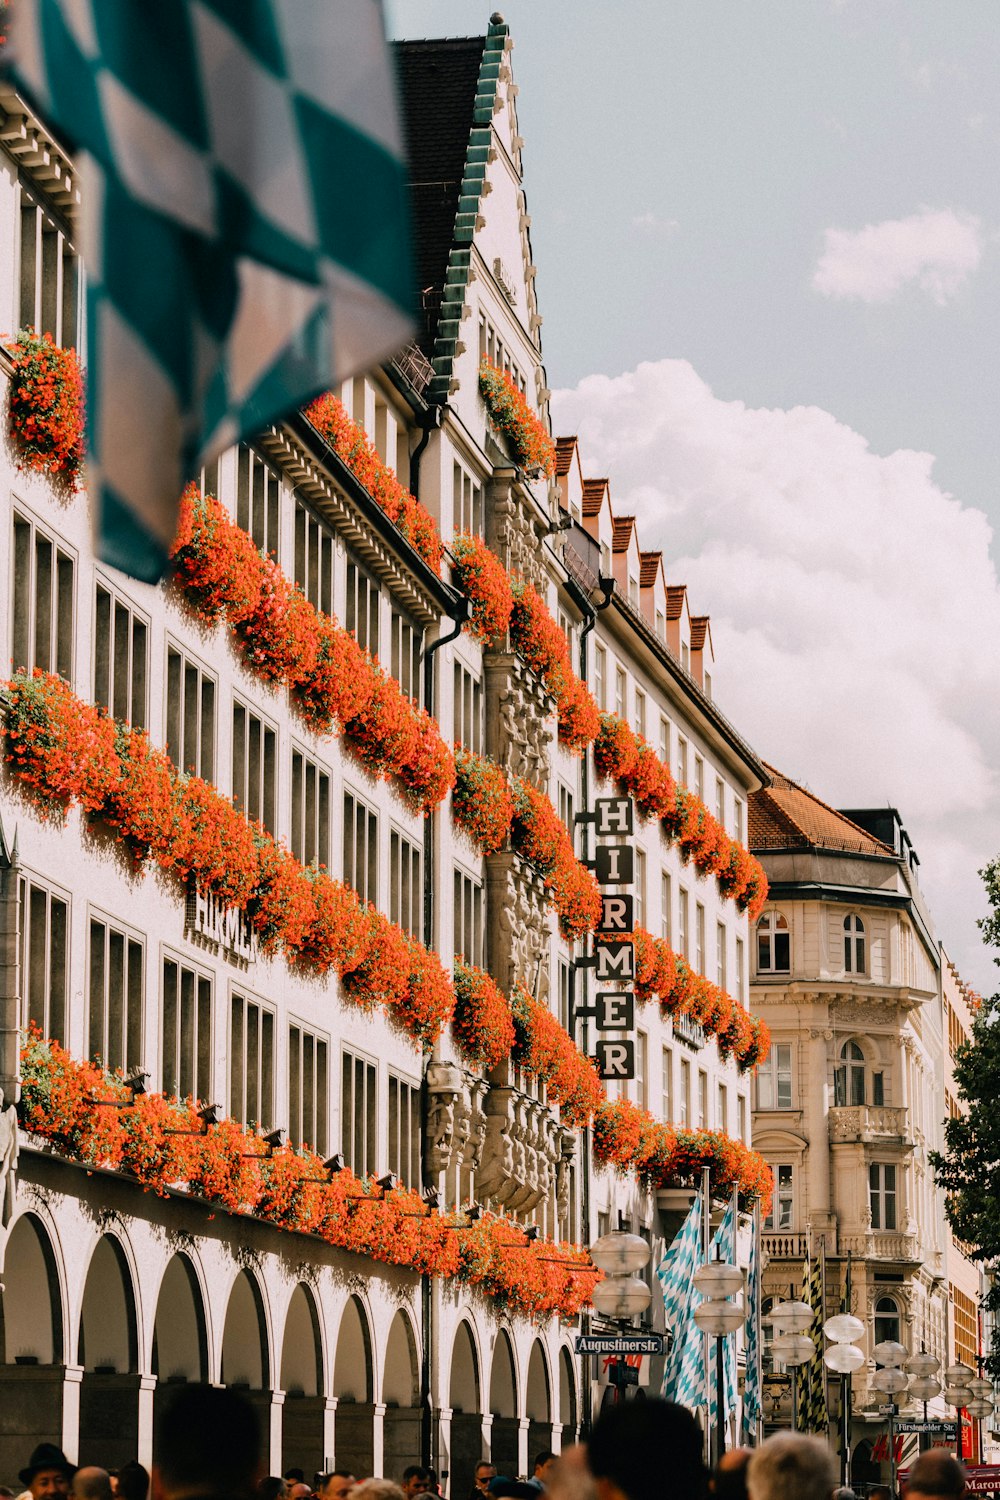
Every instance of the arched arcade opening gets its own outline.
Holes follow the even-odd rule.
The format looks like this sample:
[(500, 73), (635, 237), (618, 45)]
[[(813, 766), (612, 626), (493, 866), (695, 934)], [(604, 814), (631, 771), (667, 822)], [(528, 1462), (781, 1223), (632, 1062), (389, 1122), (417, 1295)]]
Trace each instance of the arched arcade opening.
[(525, 1414), (528, 1419), (528, 1475), (532, 1473), (535, 1459), (540, 1452), (552, 1449), (552, 1418), (550, 1380), (544, 1352), (540, 1341), (536, 1339), (532, 1346), (529, 1359), (526, 1388)]
[(475, 1466), (483, 1456), (481, 1391), (478, 1357), (469, 1324), (463, 1320), (458, 1326), (453, 1344), (449, 1388), (449, 1402), (452, 1412), (450, 1427), (450, 1494), (458, 1500), (470, 1494), (473, 1487)]
[(80, 1392), (80, 1432), (78, 1462), (82, 1465), (97, 1464), (105, 1468), (117, 1467), (135, 1457), (138, 1450), (139, 1386), (136, 1297), (131, 1274), (121, 1241), (107, 1233), (97, 1241), (88, 1267), (77, 1338), (77, 1361), (84, 1371)]
[(318, 1313), (313, 1292), (300, 1282), (293, 1291), (285, 1321), (280, 1368), (280, 1384), (285, 1393), (282, 1429), (282, 1473), (291, 1467), (301, 1467), (309, 1478), (324, 1465), (325, 1380), (323, 1354)]
[(371, 1333), (366, 1313), (359, 1299), (353, 1295), (346, 1304), (338, 1333), (334, 1370), (334, 1391), (338, 1399), (335, 1422), (335, 1453), (337, 1469), (347, 1469), (358, 1477), (372, 1475), (374, 1460), (374, 1392)]
[(188, 1382), (202, 1382), (208, 1379), (208, 1354), (206, 1321), (202, 1291), (193, 1265), (186, 1255), (177, 1253), (168, 1262), (161, 1280), (156, 1307), (151, 1355), (151, 1369), (157, 1380), (154, 1396), (154, 1426), (164, 1404), (170, 1400), (173, 1389)]
[(225, 1320), (221, 1356), (221, 1380), (223, 1384), (241, 1389), (258, 1411), (264, 1431), (268, 1431), (271, 1399), (271, 1379), (268, 1336), (262, 1296), (258, 1282), (244, 1269), (237, 1276), (230, 1293)]
[(512, 1345), (506, 1332), (501, 1329), (496, 1336), (490, 1378), (490, 1411), (493, 1417), (491, 1445), (492, 1461), (496, 1465), (498, 1474), (513, 1477), (519, 1473), (519, 1431), (516, 1372)]
[(39, 1218), (29, 1212), (14, 1223), (8, 1237), (0, 1305), (0, 1473), (14, 1476), (25, 1461), (25, 1457), (40, 1441), (61, 1442), (64, 1382), (62, 1305), (55, 1257), (49, 1237)]
[(385, 1351), (382, 1400), (386, 1406), (383, 1431), (383, 1474), (398, 1481), (406, 1466), (416, 1460), (421, 1450), (421, 1418), (418, 1362), (416, 1340), (409, 1317), (401, 1308), (394, 1314)]

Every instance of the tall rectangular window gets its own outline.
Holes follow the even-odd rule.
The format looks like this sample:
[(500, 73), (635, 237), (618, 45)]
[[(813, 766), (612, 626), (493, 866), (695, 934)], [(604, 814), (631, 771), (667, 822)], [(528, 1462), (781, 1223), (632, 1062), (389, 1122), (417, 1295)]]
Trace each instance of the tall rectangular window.
[(561, 780), (558, 784), (558, 811), (560, 819), (575, 844), (574, 812), (574, 798), (572, 790)]
[(11, 624), (12, 664), (15, 669), (39, 669), (71, 680), (73, 659), (74, 565), (73, 557), (32, 520), (16, 512), (13, 518), (14, 569)]
[(768, 1056), (760, 1065), (757, 1071), (757, 1106), (759, 1110), (790, 1109), (792, 1105), (792, 1074), (791, 1045), (774, 1043), (771, 1047)]
[(251, 821), (261, 821), (270, 834), (276, 833), (276, 776), (277, 736), (275, 730), (238, 700), (233, 702), (232, 774), (233, 800)]
[(453, 915), (455, 956), (464, 958), (466, 962), (481, 966), (484, 960), (483, 891), (480, 883), (456, 867), (454, 871), (454, 893)]
[(678, 893), (678, 939), (679, 951), (685, 959), (689, 958), (689, 893), (681, 886)]
[(691, 1064), (686, 1058), (680, 1058), (680, 1094), (678, 1104), (678, 1124), (683, 1128), (689, 1128), (691, 1121)]
[(94, 701), (116, 718), (139, 728), (146, 727), (148, 628), (145, 619), (107, 587), (98, 581), (96, 586), (94, 664)]
[(635, 1052), (635, 1085), (634, 1094), (635, 1102), (639, 1108), (646, 1109), (648, 1096), (648, 1035), (640, 1030), (636, 1035)]
[(231, 996), (230, 1023), (230, 1115), (242, 1125), (270, 1129), (273, 1125), (274, 1097), (274, 1015), (254, 998), (234, 991)]
[(359, 644), (375, 656), (379, 654), (380, 591), (378, 585), (355, 558), (349, 557), (347, 567), (347, 595), (344, 619), (346, 629), (354, 634)]
[(422, 1181), (421, 1162), (421, 1131), (420, 1086), (390, 1072), (388, 1080), (389, 1088), (389, 1169), (408, 1187), (418, 1189)]
[(870, 1206), (872, 1226), (873, 1230), (895, 1230), (897, 1226), (897, 1173), (896, 1164), (877, 1162), (869, 1165)]
[(678, 735), (677, 748), (677, 766), (676, 779), (681, 785), (686, 787), (688, 783), (688, 741), (683, 737)]
[(717, 1129), (724, 1133), (728, 1131), (728, 1090), (724, 1084), (719, 1083), (717, 1087)]
[(73, 347), (78, 343), (79, 265), (78, 256), (69, 237), (51, 215), (36, 202), (24, 185), (19, 185), (20, 211), (20, 257), (18, 294), (19, 325), (36, 329), (41, 334), (48, 333), (59, 347)]
[(695, 782), (695, 792), (699, 799), (704, 800), (704, 761), (702, 756), (695, 754), (694, 760)]
[(671, 727), (668, 719), (661, 715), (659, 722), (659, 757), (662, 764), (669, 770), (671, 763)]
[(647, 860), (645, 851), (641, 849), (636, 849), (635, 856), (635, 882), (634, 891), (635, 901), (634, 905), (636, 925), (642, 927), (646, 926)]
[(722, 779), (717, 776), (715, 780), (715, 815), (718, 822), (721, 827), (725, 828), (726, 824), (725, 789), (725, 785)]
[(774, 1187), (771, 1210), (761, 1226), (768, 1231), (790, 1231), (794, 1220), (793, 1169), (791, 1163), (772, 1164)]
[(362, 899), (376, 905), (378, 897), (378, 816), (348, 790), (344, 792), (343, 881), (352, 887)]
[(672, 882), (671, 875), (666, 872), (661, 872), (661, 890), (660, 894), (661, 908), (660, 916), (661, 922), (661, 936), (667, 943), (672, 945), (673, 937), (672, 902)]
[(742, 937), (736, 937), (736, 993), (740, 1002), (745, 1004), (746, 1000), (745, 965), (745, 946)]
[(403, 614), (394, 607), (391, 612), (391, 674), (399, 684), (404, 694), (419, 705), (421, 690), (422, 630)]
[(669, 1047), (663, 1047), (661, 1057), (661, 1120), (668, 1122), (673, 1121), (673, 1053)]
[(215, 679), (198, 664), (175, 647), (167, 646), (166, 749), (177, 770), (192, 772), (210, 782), (214, 781), (217, 689)]
[(324, 1157), (328, 1149), (329, 1072), (328, 1067), (328, 1039), (294, 1022), (289, 1025), (288, 1040), (288, 1127), (290, 1144), (299, 1149), (307, 1145)]
[(594, 694), (598, 706), (602, 711), (606, 708), (607, 653), (605, 647), (598, 643), (595, 647)]
[(259, 550), (274, 558), (278, 557), (279, 535), (280, 479), (257, 453), (245, 445), (241, 445), (238, 452), (237, 471), (237, 501), (236, 514), (237, 524), (250, 535)]
[(345, 1050), (342, 1055), (341, 1105), (341, 1149), (347, 1164), (358, 1177), (373, 1175), (377, 1170), (377, 1075), (375, 1065)]
[(619, 718), (627, 721), (627, 676), (625, 671), (621, 666), (617, 666), (615, 677), (615, 711)]
[(716, 936), (716, 983), (721, 990), (727, 990), (727, 930), (724, 923), (718, 921)]
[(747, 1139), (746, 1129), (747, 1123), (747, 1103), (746, 1096), (742, 1094), (737, 1094), (737, 1127), (738, 1139), (746, 1143)]
[(330, 860), (331, 788), (329, 774), (301, 751), (292, 749), (291, 802), (291, 852), (304, 865), (318, 865), (328, 868)]
[(635, 727), (637, 734), (645, 738), (646, 734), (647, 704), (646, 693), (638, 687), (635, 694)]
[(699, 901), (696, 905), (695, 952), (694, 962), (696, 971), (699, 975), (704, 975), (706, 966), (705, 939), (706, 922), (704, 906)]
[(483, 501), (482, 488), (459, 463), (455, 461), (453, 472), (453, 523), (456, 532), (482, 536), (484, 528)]
[(143, 996), (144, 992), (143, 947), (140, 941), (100, 918), (92, 917), (90, 921), (88, 1056), (100, 1059), (107, 1070), (129, 1069), (142, 1063)]
[(734, 834), (736, 841), (743, 844), (744, 838), (744, 805), (738, 798), (734, 800)]
[(213, 1007), (213, 982), (211, 976), (165, 954), (162, 961), (161, 999), (162, 1051), (162, 1085), (164, 1093), (171, 1097), (209, 1100), (213, 1089), (213, 1058), (212, 1035)]
[(423, 921), (423, 892), (421, 876), (421, 849), (396, 829), (390, 829), (390, 876), (389, 917), (411, 936), (418, 938), (422, 937)]
[(708, 1125), (708, 1078), (706, 1072), (699, 1070), (697, 1083), (698, 1087), (697, 1110), (697, 1125), (699, 1129), (706, 1129)]
[(474, 753), (481, 753), (483, 748), (483, 693), (481, 681), (470, 671), (456, 660), (454, 664), (453, 684), (454, 690), (453, 715), (453, 735), (456, 742)]
[(22, 1002), (21, 1027), (34, 1024), (46, 1039), (54, 1039), (66, 1044), (66, 1010), (68, 987), (69, 906), (67, 901), (44, 886), (23, 877), (19, 882), (20, 905), (20, 957)]
[(558, 962), (558, 1013), (560, 1023), (566, 1031), (573, 1035), (574, 1031), (572, 1009), (572, 968), (561, 958)]
[(316, 609), (328, 615), (334, 612), (335, 546), (333, 533), (306, 505), (300, 498), (296, 496), (294, 519), (295, 543), (294, 578), (303, 593)]

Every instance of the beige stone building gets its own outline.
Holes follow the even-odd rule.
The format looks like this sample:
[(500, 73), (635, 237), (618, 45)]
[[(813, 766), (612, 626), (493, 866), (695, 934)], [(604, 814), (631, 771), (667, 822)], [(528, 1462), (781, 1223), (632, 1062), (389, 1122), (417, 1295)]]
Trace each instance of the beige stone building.
[[(770, 1058), (755, 1079), (753, 1142), (772, 1165), (776, 1181), (773, 1211), (765, 1226), (764, 1305), (799, 1288), (806, 1249), (825, 1254), (827, 1313), (839, 1311), (850, 1257), (853, 1312), (864, 1321), (866, 1351), (883, 1339), (897, 1339), (915, 1352), (923, 1348), (945, 1361), (951, 1350), (949, 1243), (941, 1198), (930, 1170), (929, 1153), (941, 1146), (946, 1055), (940, 953), (917, 880), (917, 857), (895, 810), (838, 812), (800, 785), (773, 771), (770, 786), (750, 797), (750, 843), (767, 870), (771, 892), (753, 941), (753, 1003), (773, 1032)], [(859, 1482), (879, 1477), (870, 1455), (885, 1422), (875, 1413), (881, 1399), (869, 1386), (872, 1360), (853, 1379), (852, 1476)], [(829, 1390), (832, 1413), (840, 1402), (837, 1380)]]

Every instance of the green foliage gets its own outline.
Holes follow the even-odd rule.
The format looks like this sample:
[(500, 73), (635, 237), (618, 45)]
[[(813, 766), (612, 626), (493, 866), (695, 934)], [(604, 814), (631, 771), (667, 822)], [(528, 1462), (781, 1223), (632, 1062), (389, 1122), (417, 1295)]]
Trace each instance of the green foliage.
[[(1000, 993), (984, 1001), (974, 1017), (971, 1041), (960, 1047), (955, 1058), (954, 1073), (959, 1099), (967, 1111), (962, 1117), (948, 1119), (945, 1124), (946, 1153), (932, 1153), (931, 1164), (946, 1195), (946, 1212), (952, 1229), (972, 1259), (990, 1264), (1000, 1261), (1000, 1108)], [(992, 908), (989, 915), (979, 923), (988, 943), (1000, 947), (1000, 856), (981, 871)], [(996, 1322), (986, 1370), (995, 1379), (1000, 1379), (1000, 1320)], [(991, 1278), (983, 1306), (995, 1314), (1000, 1314), (1000, 1275)]]

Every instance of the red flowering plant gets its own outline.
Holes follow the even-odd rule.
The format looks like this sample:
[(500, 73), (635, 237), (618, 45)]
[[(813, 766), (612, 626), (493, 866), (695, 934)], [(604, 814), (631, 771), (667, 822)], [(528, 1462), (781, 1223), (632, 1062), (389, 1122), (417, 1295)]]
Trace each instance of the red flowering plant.
[(438, 956), (411, 937), (406, 937), (409, 956), (406, 993), (394, 1012), (394, 1020), (411, 1038), (427, 1047), (432, 1046), (452, 1018), (455, 1002), (455, 992)]
[(509, 439), (518, 464), (529, 471), (538, 470), (549, 479), (554, 474), (555, 444), (538, 416), (531, 409), (524, 395), (509, 374), (485, 359), (479, 369), (479, 387), (492, 425)]
[(594, 743), (594, 760), (598, 775), (603, 779), (629, 783), (637, 764), (639, 746), (636, 735), (625, 721), (615, 714), (601, 713), (599, 733)]
[(573, 671), (565, 633), (551, 615), (545, 602), (531, 584), (519, 579), (511, 585), (514, 603), (509, 625), (512, 647), (532, 672), (536, 674), (556, 701), (560, 740), (568, 749), (579, 752), (598, 734), (600, 718), (596, 703), (585, 686)]
[(507, 630), (513, 606), (513, 594), (509, 575), (499, 560), (479, 537), (463, 533), (456, 536), (451, 545), (453, 578), (456, 585), (470, 600), (472, 611), (468, 629), (486, 646)]
[(9, 389), (8, 426), (20, 469), (44, 474), (71, 493), (80, 487), (84, 458), (85, 405), (83, 376), (75, 350), (58, 347), (48, 333), (39, 335), (32, 329), (23, 329), (7, 348), (13, 365)]
[(511, 786), (514, 803), (514, 814), (511, 827), (512, 844), (516, 851), (534, 866), (551, 892), (563, 931), (568, 938), (577, 938), (594, 929), (600, 919), (601, 907), (600, 890), (593, 874), (583, 866), (574, 853), (569, 833), (546, 797), (520, 778), (514, 777)]
[(584, 1057), (551, 1011), (519, 985), (511, 996), (511, 1010), (516, 1038), (512, 1056), (519, 1066), (546, 1083), (549, 1097), (560, 1104), (562, 1119), (571, 1126), (585, 1126), (604, 1096), (592, 1059)]
[(407, 755), (400, 758), (396, 771), (406, 799), (416, 810), (430, 810), (441, 803), (455, 784), (456, 771), (454, 754), (442, 737), (436, 721), (423, 709), (415, 709), (413, 720), (414, 729), (413, 746)]
[[(249, 1214), (284, 1231), (313, 1233), (339, 1249), (425, 1274), (458, 1278), (516, 1314), (574, 1316), (587, 1302), (599, 1274), (580, 1247), (540, 1240), (525, 1246), (521, 1229), (509, 1220), (486, 1214), (469, 1237), (456, 1235), (453, 1218), (427, 1211), (415, 1192), (403, 1188), (379, 1197), (372, 1183), (346, 1170), (329, 1179), (316, 1152), (285, 1145), (268, 1154), (260, 1137), (227, 1118), (202, 1133), (190, 1101), (172, 1101), (151, 1093), (131, 1099), (121, 1080), (95, 1064), (76, 1062), (55, 1042), (45, 1042), (35, 1030), (22, 1050), (20, 1118), (25, 1131), (49, 1142), (62, 1156), (86, 1166), (126, 1172), (157, 1193), (182, 1189), (234, 1213)], [(198, 1133), (171, 1136), (173, 1129)]]
[(595, 738), (599, 730), (600, 714), (596, 701), (582, 680), (571, 671), (556, 672), (554, 683), (557, 705), (558, 728), (560, 742), (568, 749), (577, 753), (582, 752)]
[(455, 754), (455, 782), (452, 792), (452, 814), (457, 824), (484, 855), (495, 853), (504, 845), (509, 834), (514, 810), (514, 801), (506, 776), (494, 761), (463, 748), (457, 748)]
[(32, 673), (18, 672), (0, 691), (0, 706), (6, 725), (6, 758), (33, 802), (45, 816), (61, 813), (70, 802), (77, 801), (87, 812), (102, 809), (120, 776), (114, 723), (103, 711), (78, 699), (63, 678), (36, 670)]
[(456, 959), (453, 967), (454, 1007), (451, 1023), (452, 1036), (458, 1051), (466, 1061), (487, 1071), (495, 1067), (512, 1052), (515, 1040), (515, 1030), (509, 1004), (491, 976), (481, 969), (467, 963), (462, 959)]
[(346, 465), (436, 574), (440, 572), (443, 547), (436, 523), (430, 514), (401, 483), (392, 469), (385, 463), (361, 426), (353, 421), (337, 398), (329, 392), (315, 399), (305, 411), (306, 418)]
[(232, 622), (247, 666), (265, 682), (285, 683), (294, 688), (310, 680), (315, 670), (319, 643), (317, 612), (298, 587), (290, 582), (274, 560), (269, 557), (260, 559), (260, 588), (256, 602), (251, 611)]
[(209, 622), (224, 618), (234, 627), (254, 613), (258, 605), (262, 583), (263, 559), (250, 536), (234, 523), (223, 505), (214, 496), (202, 494), (195, 483), (190, 483), (181, 496), (178, 528), (171, 550), (175, 581), (201, 616)]
[(653, 1145), (653, 1116), (626, 1099), (613, 1101), (605, 1100), (595, 1111), (593, 1122), (592, 1148), (595, 1161), (600, 1165), (613, 1168), (619, 1175), (635, 1170), (639, 1164), (645, 1162)]
[(674, 1150), (664, 1159), (649, 1163), (656, 1172), (648, 1171), (644, 1176), (650, 1187), (657, 1188), (681, 1183), (692, 1184), (698, 1183), (703, 1168), (709, 1167), (711, 1190), (718, 1196), (726, 1196), (737, 1187), (744, 1209), (759, 1200), (765, 1215), (769, 1211), (773, 1181), (770, 1169), (764, 1159), (738, 1141), (719, 1132), (677, 1130)]

